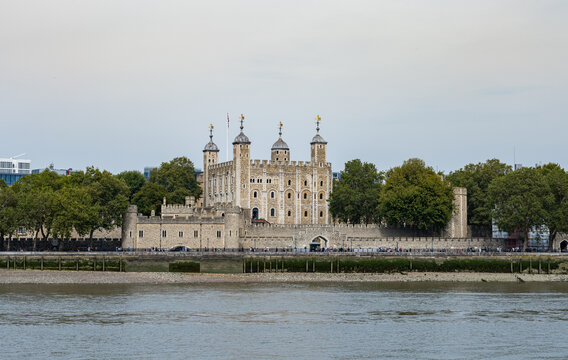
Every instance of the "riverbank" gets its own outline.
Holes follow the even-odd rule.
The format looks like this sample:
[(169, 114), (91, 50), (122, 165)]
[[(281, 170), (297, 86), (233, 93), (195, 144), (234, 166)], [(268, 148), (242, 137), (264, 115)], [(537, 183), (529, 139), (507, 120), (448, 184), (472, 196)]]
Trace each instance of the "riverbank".
[(4, 284), (184, 284), (228, 282), (235, 283), (302, 283), (321, 282), (325, 283), (340, 282), (568, 282), (568, 275), (554, 274), (514, 274), (492, 273), (436, 273), (418, 272), (383, 274), (342, 273), (338, 274), (320, 273), (264, 273), (242, 274), (199, 274), (146, 272), (136, 273), (57, 271), (15, 270), (0, 270), (0, 286)]

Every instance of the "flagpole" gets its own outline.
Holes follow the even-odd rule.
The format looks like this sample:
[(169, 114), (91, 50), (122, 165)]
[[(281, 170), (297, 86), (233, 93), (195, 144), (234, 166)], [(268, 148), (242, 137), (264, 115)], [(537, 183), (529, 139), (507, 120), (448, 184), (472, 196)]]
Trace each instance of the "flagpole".
[(227, 112), (227, 124), (226, 141), (226, 162), (230, 161), (229, 160), (229, 115)]

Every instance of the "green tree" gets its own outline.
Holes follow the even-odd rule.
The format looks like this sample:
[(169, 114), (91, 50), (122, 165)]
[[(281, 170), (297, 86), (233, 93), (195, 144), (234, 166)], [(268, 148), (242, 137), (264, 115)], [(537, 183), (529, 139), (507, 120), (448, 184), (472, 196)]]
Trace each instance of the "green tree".
[(509, 165), (502, 163), (497, 159), (489, 159), (485, 163), (469, 164), (461, 169), (451, 173), (447, 176), (446, 180), (458, 187), (465, 187), (467, 190), (467, 205), (468, 223), (474, 225), (478, 225), (490, 228), (492, 224), (492, 206), (488, 191), (489, 185), (494, 179), (504, 176), (512, 170)]
[(541, 197), (543, 204), (544, 216), (543, 223), (548, 229), (550, 234), (548, 247), (549, 251), (553, 251), (553, 243), (558, 233), (564, 233), (568, 232), (568, 174), (559, 165), (551, 163), (538, 168), (537, 170), (541, 175), (545, 184), (545, 195)]
[(9, 250), (11, 238), (16, 231), (17, 230), (19, 218), (17, 198), (12, 188), (8, 187), (3, 180), (0, 179), (0, 250), (4, 250), (4, 238), (8, 236), (8, 248)]
[(38, 174), (32, 174), (21, 178), (12, 186), (18, 198), (18, 211), (22, 225), (34, 232), (33, 249), (35, 252), (38, 236), (41, 233), (43, 240), (47, 240), (52, 234), (54, 223), (62, 210), (60, 206), (60, 199), (57, 193), (61, 187), (62, 183), (59, 176), (53, 172), (46, 170)]
[(512, 233), (517, 231), (521, 231), (523, 236), (523, 249), (526, 249), (529, 231), (534, 228), (544, 225), (544, 220), (546, 216), (546, 211), (544, 205), (543, 197), (548, 195), (547, 185), (541, 172), (533, 168), (521, 168), (506, 175), (493, 180), (489, 187), (489, 194), (493, 208), (493, 220), (500, 230)]
[(152, 210), (156, 210), (156, 215), (160, 215), (161, 211), (161, 205), (164, 197), (168, 196), (168, 193), (165, 187), (151, 182), (147, 182), (134, 196), (133, 201), (138, 207), (138, 212), (148, 216), (150, 215)]
[(380, 216), (390, 225), (397, 226), (412, 226), (424, 230), (439, 231), (443, 229), (450, 220), (453, 209), (453, 189), (450, 183), (442, 181), (441, 176), (435, 173), (431, 167), (427, 167), (421, 159), (410, 159), (404, 162), (402, 166), (393, 168), (387, 172), (385, 184), (382, 189), (378, 208)]
[(193, 163), (187, 157), (179, 157), (167, 162), (162, 163), (160, 167), (151, 171), (149, 179), (149, 182), (163, 186), (168, 191), (168, 201), (180, 204), (185, 203), (185, 196), (194, 196), (196, 200), (201, 196), (202, 190), (195, 177), (195, 171)]
[(146, 182), (144, 175), (138, 171), (125, 171), (116, 175), (117, 178), (123, 180), (130, 189), (129, 199), (131, 202), (134, 196), (142, 187)]
[(341, 173), (341, 179), (335, 183), (329, 201), (330, 212), (334, 218), (346, 223), (363, 223), (367, 224), (375, 221), (377, 216), (377, 209), (383, 177), (377, 170), (374, 164), (361, 162), (358, 158), (346, 163), (344, 169)]
[(113, 228), (122, 226), (122, 218), (128, 206), (128, 198), (130, 190), (124, 181), (117, 178), (107, 171), (101, 171), (92, 167), (88, 167), (85, 172), (80, 172), (70, 175), (69, 182), (71, 189), (67, 189), (69, 215), (73, 215), (73, 209), (81, 209), (80, 213), (73, 217), (77, 220), (71, 222), (80, 235), (89, 234), (89, 238), (92, 239), (94, 232), (98, 230), (112, 230)]

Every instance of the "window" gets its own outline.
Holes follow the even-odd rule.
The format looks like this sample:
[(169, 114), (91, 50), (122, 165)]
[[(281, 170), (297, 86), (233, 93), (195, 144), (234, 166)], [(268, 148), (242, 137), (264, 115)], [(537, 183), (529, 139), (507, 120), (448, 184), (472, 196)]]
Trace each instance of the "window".
[(320, 217), (323, 217), (323, 211), (320, 211)]
[(288, 199), (291, 199), (291, 195), (293, 194), (289, 193), (288, 194)]
[(194, 236), (196, 239), (199, 235), (199, 233), (196, 229), (194, 232)]
[(323, 193), (320, 193), (320, 197), (319, 195), (320, 200), (323, 199)]
[(307, 193), (304, 193), (304, 199), (307, 199)]
[(279, 154), (279, 151), (277, 149), (276, 154)]
[(290, 216), (291, 216), (291, 211), (288, 211), (287, 215)]
[(290, 187), (291, 183), (291, 180), (288, 180), (288, 184)]
[(276, 161), (280, 160), (278, 159), (280, 158), (276, 158)]
[(166, 230), (163, 230), (162, 233), (162, 237), (164, 237), (164, 239), (167, 235)]
[(307, 186), (307, 181), (304, 181), (304, 186)]
[(140, 230), (138, 236), (140, 237), (138, 238), (143, 238), (143, 232), (144, 231)]
[(273, 217), (275, 216), (275, 210), (273, 207), (270, 211), (270, 216)]
[(221, 236), (221, 231), (217, 231), (217, 238), (220, 238)]
[(256, 198), (258, 197), (258, 195), (257, 191), (254, 191), (253, 193), (253, 197)]
[(306, 210), (304, 213), (305, 218), (306, 217), (308, 216), (308, 212)]
[(320, 186), (324, 187), (323, 186), (323, 181), (320, 181)]
[(183, 233), (181, 230), (179, 233), (179, 237), (183, 237)]
[(272, 191), (270, 195), (272, 199), (273, 198), (275, 197), (275, 193), (273, 192)]

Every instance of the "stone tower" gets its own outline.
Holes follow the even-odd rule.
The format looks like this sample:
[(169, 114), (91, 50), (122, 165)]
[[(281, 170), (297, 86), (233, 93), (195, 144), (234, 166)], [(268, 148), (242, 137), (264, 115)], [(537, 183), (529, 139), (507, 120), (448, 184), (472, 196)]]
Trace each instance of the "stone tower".
[(316, 167), (326, 167), (326, 149), (327, 143), (319, 134), (320, 127), (319, 126), (321, 119), (319, 115), (316, 118), (317, 127), (316, 128), (316, 135), (312, 138), (311, 143), (311, 163)]
[(212, 189), (213, 185), (209, 177), (209, 166), (214, 165), (218, 163), (218, 154), (219, 150), (217, 146), (213, 141), (213, 125), (210, 125), (210, 140), (205, 146), (203, 153), (203, 206), (206, 207), (212, 206), (214, 202), (213, 199)]
[(251, 160), (250, 159), (250, 141), (243, 131), (244, 116), (241, 113), (241, 119), (240, 132), (233, 141), (233, 165), (234, 183), (232, 188), (234, 189), (234, 205), (239, 206), (246, 209), (250, 208), (250, 167)]
[(283, 125), (280, 121), (279, 132), (279, 137), (277, 141), (273, 145), (271, 149), (271, 162), (281, 162), (284, 164), (288, 164), (290, 160), (290, 150), (288, 146), (282, 139), (282, 127)]

